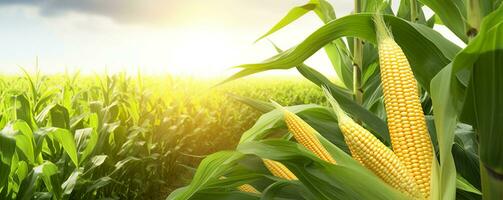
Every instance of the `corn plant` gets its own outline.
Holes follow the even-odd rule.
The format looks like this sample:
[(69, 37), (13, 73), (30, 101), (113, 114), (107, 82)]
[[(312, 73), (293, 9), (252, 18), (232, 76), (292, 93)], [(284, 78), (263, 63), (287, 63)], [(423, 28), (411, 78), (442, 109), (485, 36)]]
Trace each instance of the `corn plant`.
[[(456, 1), (402, 0), (395, 14), (387, 1), (375, 1), (355, 0), (354, 13), (337, 19), (331, 4), (324, 0), (312, 0), (305, 4), (294, 8), (259, 40), (275, 32), (309, 12), (314, 12), (325, 25), (315, 31), (296, 46), (284, 51), (277, 47), (278, 54), (262, 62), (237, 66), (242, 70), (227, 79), (224, 83), (267, 70), (296, 68), (302, 76), (326, 91), (326, 97), (334, 109), (325, 105), (305, 104), (283, 108), (277, 105), (240, 96), (241, 101), (264, 113), (251, 128), (244, 132), (235, 150), (212, 154), (203, 160), (190, 184), (173, 192), (167, 199), (397, 199), (503, 199), (503, 178), (502, 129), (503, 120), (501, 67), (502, 63), (503, 7), (500, 1)], [(321, 73), (302, 63), (323, 47), (337, 74), (337, 81), (333, 82)], [(437, 25), (444, 25), (467, 45), (463, 48), (456, 45), (433, 29)], [(434, 15), (426, 19), (422, 7), (433, 9)], [(253, 192), (242, 189), (243, 185), (254, 188)], [(270, 160), (279, 165), (275, 166), (263, 160)]]

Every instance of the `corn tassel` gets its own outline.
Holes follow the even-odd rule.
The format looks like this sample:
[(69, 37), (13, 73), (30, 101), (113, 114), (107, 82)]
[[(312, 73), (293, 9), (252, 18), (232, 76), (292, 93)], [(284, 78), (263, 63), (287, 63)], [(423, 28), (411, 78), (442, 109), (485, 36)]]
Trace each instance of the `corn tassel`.
[(428, 198), (430, 194), (430, 183), (433, 154), (433, 150), (424, 115), (418, 94), (418, 87), (412, 71), (407, 59), (399, 45), (394, 41), (391, 34), (384, 23), (382, 17), (376, 15), (375, 20), (377, 33), (380, 67), (381, 78), (384, 96), (385, 107), (387, 115), (389, 132), (393, 150), (400, 160), (414, 177), (422, 192)]
[(287, 110), (277, 103), (273, 101), (272, 102), (275, 106), (283, 111), (285, 123), (287, 124), (288, 128), (293, 135), (297, 142), (304, 146), (316, 155), (321, 159), (332, 164), (336, 164), (335, 160), (322, 145), (318, 139), (316, 135), (316, 131), (308, 124), (295, 114)]

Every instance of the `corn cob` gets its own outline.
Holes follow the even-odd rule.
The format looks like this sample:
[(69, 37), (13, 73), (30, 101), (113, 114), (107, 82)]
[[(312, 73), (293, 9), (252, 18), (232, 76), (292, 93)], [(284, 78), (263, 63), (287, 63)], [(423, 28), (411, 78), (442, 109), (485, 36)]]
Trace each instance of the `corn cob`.
[(419, 188), (411, 174), (407, 170), (407, 168), (403, 165), (395, 154), (372, 134), (364, 128), (362, 127), (345, 114), (327, 90), (326, 88), (323, 88), (326, 95), (333, 107), (338, 119), (339, 126), (344, 136), (345, 141), (351, 149), (352, 154), (356, 155), (360, 162), (366, 167), (372, 171), (385, 182), (406, 194), (416, 199), (422, 199), (424, 198)]
[(248, 184), (244, 184), (240, 186), (239, 185), (238, 190), (239, 190), (243, 192), (253, 193), (256, 194), (260, 194), (260, 192), (252, 186)]
[(357, 153), (355, 148), (352, 143), (346, 143), (349, 149), (354, 160), (358, 161), (358, 162), (364, 166), (365, 166), (365, 165), (361, 158)]
[(272, 174), (277, 177), (282, 178), (289, 180), (298, 180), (298, 178), (285, 166), (281, 163), (273, 160), (267, 159), (263, 159), (263, 162), (266, 167), (271, 173)]
[[(260, 194), (260, 192), (251, 185), (249, 184), (244, 184), (242, 185), (237, 187), (237, 189), (243, 192), (253, 193), (258, 194)], [(224, 176), (222, 176), (218, 179), (226, 179), (226, 177)]]
[(414, 177), (422, 192), (428, 199), (430, 191), (430, 183), (433, 154), (433, 150), (424, 115), (418, 94), (418, 87), (412, 71), (407, 59), (399, 45), (394, 41), (391, 34), (384, 24), (384, 20), (379, 16), (375, 16), (375, 21), (377, 33), (380, 67), (381, 79), (383, 88), (385, 107), (387, 115), (389, 132), (393, 150), (400, 160)]
[(295, 114), (291, 112), (284, 108), (276, 102), (272, 101), (275, 106), (283, 111), (285, 123), (287, 124), (288, 128), (293, 135), (297, 142), (304, 146), (316, 155), (321, 159), (332, 164), (336, 164), (335, 160), (322, 145), (318, 139), (316, 135), (316, 131), (308, 124)]

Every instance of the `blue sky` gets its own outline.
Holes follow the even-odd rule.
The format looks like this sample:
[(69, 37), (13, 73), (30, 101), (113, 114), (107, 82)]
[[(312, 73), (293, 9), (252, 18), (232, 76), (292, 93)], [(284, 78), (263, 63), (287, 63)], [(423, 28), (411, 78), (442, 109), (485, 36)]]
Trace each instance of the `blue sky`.
[[(72, 72), (78, 70), (88, 73), (116, 72), (123, 71), (134, 73), (140, 67), (143, 73), (151, 74), (170, 73), (182, 75), (203, 76), (228, 75), (233, 72), (229, 67), (240, 64), (259, 61), (276, 54), (266, 40), (254, 44), (253, 41), (267, 30), (294, 6), (303, 4), (307, 0), (186, 0), (182, 1), (166, 0), (123, 1), (119, 0), (69, 0), (65, 1), (45, 0), (0, 0), (0, 26), (3, 27), (0, 33), (0, 73), (20, 73), (18, 65), (33, 71), (36, 56), (38, 56), (40, 69), (45, 73), (60, 73), (66, 70)], [(314, 14), (309, 14), (298, 22), (293, 24), (277, 34), (269, 38), (283, 48), (291, 47), (301, 41), (321, 24)], [(329, 62), (320, 51), (306, 62), (326, 73), (332, 73)], [(339, 16), (348, 15), (353, 4), (351, 0), (332, 1)]]

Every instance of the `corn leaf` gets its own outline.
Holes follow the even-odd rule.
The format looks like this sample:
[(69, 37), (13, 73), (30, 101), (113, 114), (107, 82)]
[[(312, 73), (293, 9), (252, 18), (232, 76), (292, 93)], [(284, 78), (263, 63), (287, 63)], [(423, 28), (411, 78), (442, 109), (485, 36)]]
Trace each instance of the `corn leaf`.
[(451, 150), (454, 142), (454, 133), (457, 121), (457, 114), (454, 106), (452, 96), (450, 95), (450, 80), (452, 65), (449, 65), (433, 78), (431, 85), (431, 96), (433, 104), (435, 124), (439, 149), (440, 159), (440, 167), (438, 172), (439, 178), (439, 183), (431, 184), (439, 187), (432, 190), (438, 193), (432, 193), (432, 199), (455, 199), (456, 177), (456, 172), (455, 165)]
[(0, 173), (0, 191), (5, 191), (4, 187), (7, 185), (7, 182), (9, 178), (10, 169), (11, 161), (12, 163), (12, 158), (15, 152), (16, 146), (16, 141), (9, 127), (6, 127), (0, 131), (0, 166), (1, 164)]
[(418, 0), (422, 3), (432, 9), (435, 13), (441, 20), (444, 25), (445, 25), (462, 40), (466, 42), (468, 41), (468, 37), (466, 35), (465, 23), (464, 19), (466, 19), (466, 14), (464, 1), (449, 1), (427, 0)]
[(15, 120), (22, 120), (26, 122), (32, 128), (37, 128), (37, 126), (34, 120), (33, 115), (31, 109), (31, 105), (29, 101), (25, 95), (16, 95), (11, 97), (11, 105), (14, 110), (13, 114), (15, 114), (13, 118)]
[[(337, 18), (336, 17), (334, 10), (331, 4), (324, 0), (312, 0), (307, 4), (292, 8), (286, 16), (265, 34), (256, 40), (260, 40), (277, 31), (296, 20), (310, 11), (314, 11), (317, 15), (325, 24)], [(344, 84), (346, 88), (352, 88), (352, 70), (350, 57), (349, 52), (344, 42), (340, 39), (329, 43), (325, 45), (324, 49), (331, 63), (335, 70), (338, 77)]]
[(456, 180), (456, 184), (457, 188), (461, 189), (465, 191), (481, 195), (483, 194), (476, 188), (467, 181), (467, 180), (460, 176), (458, 176)]
[(35, 161), (35, 157), (33, 145), (32, 140), (33, 142), (33, 134), (31, 129), (27, 123), (21, 120), (16, 120), (12, 125), (13, 130), (17, 132), (15, 136), (16, 140), (17, 151), (22, 152), (25, 157), (23, 157), (28, 163), (33, 164)]
[(264, 38), (281, 29), (289, 24), (293, 22), (307, 13), (313, 10), (317, 7), (317, 4), (313, 3), (307, 3), (307, 4), (300, 6), (295, 7), (290, 10), (286, 15), (266, 33), (258, 38), (256, 41), (258, 41)]
[(74, 170), (76, 171), (73, 171), (66, 181), (61, 184), (61, 187), (63, 191), (63, 194), (67, 195), (71, 194), (76, 185), (78, 181), (79, 174), (80, 174), (78, 170)]
[(65, 129), (56, 128), (50, 127), (52, 128), (43, 128), (48, 131), (48, 135), (49, 135), (55, 139), (59, 143), (63, 146), (63, 148), (68, 155), (75, 166), (78, 167), (79, 165), (76, 146), (75, 141), (73, 136), (69, 131)]
[(98, 141), (98, 133), (91, 128), (86, 128), (84, 129), (80, 129), (75, 131), (75, 139), (76, 137), (78, 151), (80, 155), (79, 159), (81, 163), (85, 161), (91, 155), (92, 155), (94, 149)]
[[(340, 18), (327, 24), (316, 31), (298, 45), (264, 61), (263, 63), (248, 64), (237, 66), (235, 68), (243, 68), (242, 70), (225, 80), (227, 82), (241, 77), (260, 72), (273, 69), (287, 69), (298, 66), (317, 51), (328, 43), (343, 36), (358, 37), (375, 44), (375, 33), (371, 14), (357, 14)], [(429, 92), (429, 88), (430, 80), (446, 65), (450, 62), (450, 52), (456, 52), (460, 49), (433, 30), (423, 25), (417, 24), (412, 24), (401, 19), (391, 16), (385, 16), (385, 19), (393, 32), (396, 41), (401, 46), (410, 62), (413, 71), (419, 82)], [(425, 36), (424, 31), (429, 33)]]
[(480, 168), (478, 152), (478, 144), (475, 133), (471, 126), (464, 124), (459, 123), (455, 132), (455, 143), (453, 146), (452, 151), (456, 166), (456, 170), (459, 176), (463, 177), (465, 179), (472, 185), (476, 188), (480, 190), (481, 189), (480, 174)]
[(51, 108), (50, 111), (50, 118), (51, 124), (54, 128), (55, 127), (66, 129), (70, 129), (70, 120), (68, 110), (64, 107), (58, 104), (57, 104)]
[(227, 94), (231, 97), (253, 108), (263, 113), (269, 112), (270, 111), (274, 109), (274, 107), (271, 103), (255, 99), (247, 97), (231, 94)]

